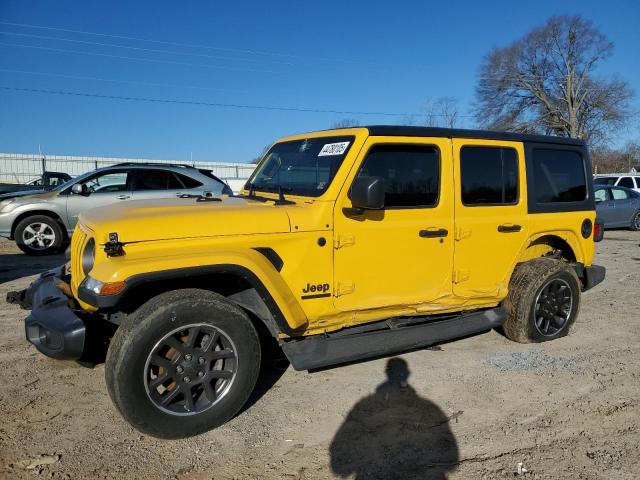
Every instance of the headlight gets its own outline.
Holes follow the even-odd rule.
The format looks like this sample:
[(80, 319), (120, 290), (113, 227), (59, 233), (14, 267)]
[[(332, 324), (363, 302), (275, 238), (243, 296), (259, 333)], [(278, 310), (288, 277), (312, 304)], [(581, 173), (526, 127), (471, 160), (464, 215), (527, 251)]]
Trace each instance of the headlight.
[(91, 277), (92, 276), (87, 276), (81, 284), (80, 288), (87, 290), (97, 295), (104, 296), (114, 295), (119, 293), (125, 288), (126, 284), (124, 281), (110, 282), (102, 282)]
[(87, 243), (82, 254), (81, 260), (83, 272), (87, 276), (92, 269), (94, 265), (95, 255), (95, 241), (92, 237)]
[(17, 200), (13, 199), (6, 199), (1, 201), (0, 202), (0, 212), (3, 212), (11, 210), (11, 208), (7, 208)]
[(100, 295), (102, 287), (103, 287), (104, 283), (97, 280), (89, 276), (87, 276), (84, 281), (83, 281), (81, 286), (88, 290), (89, 290), (98, 295)]

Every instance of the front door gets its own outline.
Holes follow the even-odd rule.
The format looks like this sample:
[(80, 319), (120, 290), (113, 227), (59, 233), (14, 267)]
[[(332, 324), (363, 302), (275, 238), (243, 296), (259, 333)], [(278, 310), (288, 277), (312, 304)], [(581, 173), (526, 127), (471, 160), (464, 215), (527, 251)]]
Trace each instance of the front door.
[(455, 238), (453, 290), (457, 296), (469, 298), (495, 297), (506, 292), (510, 270), (527, 237), (528, 231), (525, 160), (522, 143), (464, 139), (455, 139), (453, 143), (455, 188)]
[[(438, 301), (451, 292), (453, 210), (451, 148), (450, 140), (441, 138), (370, 137), (363, 147), (362, 152), (338, 199), (334, 213), (335, 229), (334, 260), (334, 299), (336, 308), (345, 311), (411, 305)], [(383, 178), (385, 187), (385, 207), (381, 210), (369, 210), (360, 215), (344, 210), (352, 206), (348, 196), (350, 185), (357, 176), (377, 176)]]
[(87, 186), (87, 193), (82, 195), (73, 193), (69, 191), (67, 199), (67, 219), (70, 227), (73, 228), (77, 222), (78, 216), (82, 211), (106, 205), (129, 200), (131, 197), (131, 174), (129, 170), (115, 171), (111, 171), (99, 173), (82, 182)]

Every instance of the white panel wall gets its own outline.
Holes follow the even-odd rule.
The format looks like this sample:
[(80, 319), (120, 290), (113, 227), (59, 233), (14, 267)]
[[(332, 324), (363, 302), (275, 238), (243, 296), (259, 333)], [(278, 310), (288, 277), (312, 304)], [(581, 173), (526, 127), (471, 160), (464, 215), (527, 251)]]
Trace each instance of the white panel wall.
[[(0, 182), (19, 183), (24, 183), (40, 175), (44, 165), (47, 171), (65, 172), (74, 176), (102, 167), (127, 162), (137, 162), (191, 164), (190, 162), (175, 160), (138, 159), (106, 157), (62, 156), (54, 155), (47, 155), (43, 158), (38, 154), (18, 154), (0, 153)], [(255, 165), (243, 163), (198, 162), (192, 164), (198, 168), (204, 168), (212, 170), (215, 175), (228, 182), (234, 192), (238, 191), (254, 170)]]

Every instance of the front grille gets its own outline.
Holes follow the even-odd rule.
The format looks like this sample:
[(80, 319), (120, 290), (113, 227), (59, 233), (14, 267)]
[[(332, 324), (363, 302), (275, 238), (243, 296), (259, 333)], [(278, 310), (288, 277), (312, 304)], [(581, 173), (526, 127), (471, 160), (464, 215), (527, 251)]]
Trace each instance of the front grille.
[(79, 285), (83, 281), (85, 276), (82, 267), (82, 253), (89, 237), (79, 223), (73, 233), (71, 241), (71, 283), (73, 292), (76, 293)]

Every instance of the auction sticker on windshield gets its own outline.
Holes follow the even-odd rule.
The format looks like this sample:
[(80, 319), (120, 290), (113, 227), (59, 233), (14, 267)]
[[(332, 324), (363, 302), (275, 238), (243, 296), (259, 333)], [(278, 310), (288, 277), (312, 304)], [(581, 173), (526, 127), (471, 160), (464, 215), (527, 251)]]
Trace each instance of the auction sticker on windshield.
[(321, 150), (318, 154), (318, 156), (325, 156), (342, 155), (346, 150), (349, 145), (349, 141), (346, 142), (332, 143), (324, 145)]

